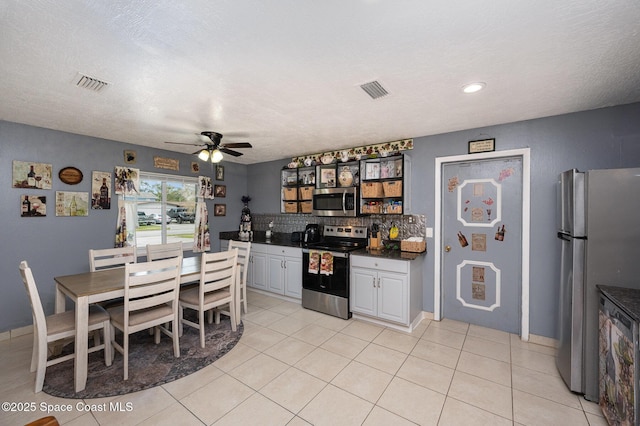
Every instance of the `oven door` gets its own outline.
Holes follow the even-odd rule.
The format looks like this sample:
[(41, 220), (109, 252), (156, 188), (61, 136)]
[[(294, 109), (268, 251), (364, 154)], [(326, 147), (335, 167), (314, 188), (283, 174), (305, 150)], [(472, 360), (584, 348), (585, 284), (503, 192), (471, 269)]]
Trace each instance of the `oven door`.
[[(348, 298), (349, 294), (349, 266), (348, 253), (336, 252), (329, 252), (321, 250), (307, 249), (303, 249), (303, 264), (302, 281), (303, 289), (325, 293), (339, 297)], [(322, 273), (321, 259), (316, 263), (314, 261), (310, 269), (310, 252), (319, 254), (322, 259), (322, 253), (330, 253), (332, 256), (332, 264), (331, 273)]]

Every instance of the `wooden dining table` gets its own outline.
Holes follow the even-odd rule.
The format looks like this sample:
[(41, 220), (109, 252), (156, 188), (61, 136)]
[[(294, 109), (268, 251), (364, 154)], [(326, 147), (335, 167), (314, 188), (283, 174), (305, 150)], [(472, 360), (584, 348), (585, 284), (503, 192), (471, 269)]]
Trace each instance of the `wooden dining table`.
[[(75, 388), (76, 393), (86, 388), (88, 356), (88, 313), (90, 304), (124, 297), (125, 275), (123, 267), (55, 277), (56, 289), (55, 312), (60, 313), (66, 310), (66, 296), (75, 302), (75, 353), (74, 366)], [(200, 280), (201, 256), (183, 258), (180, 280), (181, 285), (196, 282)], [(240, 267), (238, 267), (235, 289), (235, 306), (237, 323), (240, 323)]]

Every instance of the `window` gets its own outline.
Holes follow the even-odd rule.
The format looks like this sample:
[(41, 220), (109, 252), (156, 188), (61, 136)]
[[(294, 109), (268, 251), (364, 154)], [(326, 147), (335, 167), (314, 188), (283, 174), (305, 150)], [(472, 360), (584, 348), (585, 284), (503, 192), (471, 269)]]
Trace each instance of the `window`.
[(189, 247), (193, 243), (195, 231), (195, 219), (197, 178), (152, 173), (140, 171), (140, 177), (139, 194), (135, 197), (138, 221), (136, 229), (136, 246), (143, 251), (147, 244), (154, 244), (178, 242), (187, 243)]

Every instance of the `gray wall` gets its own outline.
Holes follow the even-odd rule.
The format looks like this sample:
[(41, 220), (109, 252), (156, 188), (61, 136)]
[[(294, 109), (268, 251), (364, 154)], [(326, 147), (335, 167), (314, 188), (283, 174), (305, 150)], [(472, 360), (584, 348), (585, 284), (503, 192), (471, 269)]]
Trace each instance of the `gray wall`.
[[(113, 246), (117, 212), (115, 199), (110, 210), (91, 210), (88, 217), (55, 217), (55, 190), (90, 192), (91, 171), (113, 171), (115, 165), (124, 165), (123, 150), (130, 149), (137, 151), (137, 163), (132, 166), (144, 171), (197, 177), (190, 170), (191, 161), (197, 160), (195, 156), (160, 150), (7, 122), (0, 121), (0, 215), (2, 220), (0, 227), (0, 332), (31, 324), (31, 315), (28, 299), (18, 271), (18, 263), (26, 259), (32, 267), (46, 313), (54, 312), (54, 276), (88, 271), (88, 249), (93, 248), (107, 248)], [(219, 250), (218, 231), (238, 228), (242, 207), (241, 196), (247, 193), (247, 166), (222, 161), (225, 168), (224, 182), (216, 181), (210, 165), (201, 162), (201, 175), (212, 176), (215, 182), (227, 185), (227, 197), (207, 201), (213, 238), (212, 247)], [(11, 187), (13, 160), (52, 164), (54, 177), (51, 190), (19, 189)], [(20, 197), (24, 194), (41, 194), (47, 196), (47, 217), (20, 218)], [(57, 172), (65, 166), (75, 166), (83, 172), (84, 178), (79, 185), (67, 185), (58, 180)], [(181, 171), (177, 172), (153, 167), (153, 156), (179, 159)], [(213, 203), (227, 203), (227, 217), (213, 217)]]
[[(122, 165), (123, 149), (135, 149), (138, 153), (138, 168), (147, 171), (165, 172), (152, 167), (153, 155), (178, 158), (184, 171), (179, 173), (189, 176), (188, 167), (194, 156), (185, 155), (0, 121), (0, 196), (3, 201), (0, 209), (3, 225), (0, 229), (0, 286), (2, 293), (0, 300), (0, 332), (29, 324), (31, 320), (28, 302), (17, 268), (20, 260), (27, 259), (32, 266), (47, 312), (53, 311), (54, 276), (84, 271), (88, 268), (87, 249), (111, 247), (117, 211), (91, 211), (87, 218), (56, 218), (50, 205), (47, 218), (20, 218), (19, 195), (38, 191), (11, 188), (11, 160), (17, 160), (53, 163), (55, 177), (52, 190), (45, 191), (50, 204), (57, 190), (89, 191), (89, 178), (93, 170), (111, 171), (115, 165)], [(640, 166), (640, 104), (623, 106), (432, 136), (414, 137), (415, 148), (412, 152), (412, 213), (426, 215), (427, 226), (433, 227), (435, 158), (466, 153), (468, 140), (495, 137), (497, 150), (530, 147), (532, 156), (531, 227), (531, 334), (554, 337), (555, 333), (559, 246), (555, 236), (555, 181), (559, 172), (574, 167), (581, 170)], [(250, 209), (256, 213), (280, 213), (280, 170), (290, 159), (246, 166), (225, 162), (225, 181), (228, 198), (215, 201), (227, 203), (227, 217), (209, 217), (214, 236), (213, 247), (219, 248), (217, 231), (237, 229), (242, 205), (239, 197), (248, 193), (252, 198)], [(425, 260), (423, 310), (433, 312), (433, 255), (430, 251)], [(57, 172), (64, 166), (76, 166), (84, 172), (85, 180), (77, 186), (65, 185), (57, 179)]]
[[(496, 137), (496, 150), (502, 150), (531, 147), (531, 256), (530, 293), (530, 333), (555, 338), (556, 329), (559, 262), (559, 244), (556, 239), (555, 222), (555, 184), (558, 173), (573, 167), (581, 170), (640, 166), (640, 103), (629, 105), (469, 130), (423, 137), (414, 137), (414, 150), (410, 152), (412, 160), (412, 210), (414, 214), (426, 215), (427, 226), (434, 227), (435, 207), (434, 193), (435, 177), (435, 158), (445, 156), (467, 154), (467, 141)], [(251, 166), (248, 172), (248, 189), (253, 198), (252, 212), (279, 212), (279, 171), (290, 159)], [(423, 310), (433, 312), (433, 271), (435, 266), (432, 251), (427, 254), (424, 269)], [(428, 240), (428, 248), (433, 246), (434, 240)]]

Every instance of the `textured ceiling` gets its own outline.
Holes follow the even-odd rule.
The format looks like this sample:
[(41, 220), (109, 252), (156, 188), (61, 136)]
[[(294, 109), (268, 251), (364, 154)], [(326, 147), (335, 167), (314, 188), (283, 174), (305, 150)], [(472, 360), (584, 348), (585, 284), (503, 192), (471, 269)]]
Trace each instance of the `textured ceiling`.
[[(224, 159), (247, 164), (333, 149), (448, 132), (640, 101), (640, 3), (636, 0), (550, 0), (438, 1), (416, 0), (278, 0), (105, 1), (101, 0), (69, 1), (6, 0), (0, 1), (0, 119), (102, 138), (184, 152), (195, 152), (195, 146), (165, 145), (164, 141), (199, 143), (201, 130), (215, 130), (225, 135), (223, 142), (250, 142), (255, 148), (242, 150), (244, 157)], [(110, 83), (100, 94), (74, 86), (78, 71)], [(359, 86), (377, 79), (391, 94), (373, 101)], [(472, 95), (463, 94), (460, 87), (473, 80), (486, 82), (486, 90)]]

